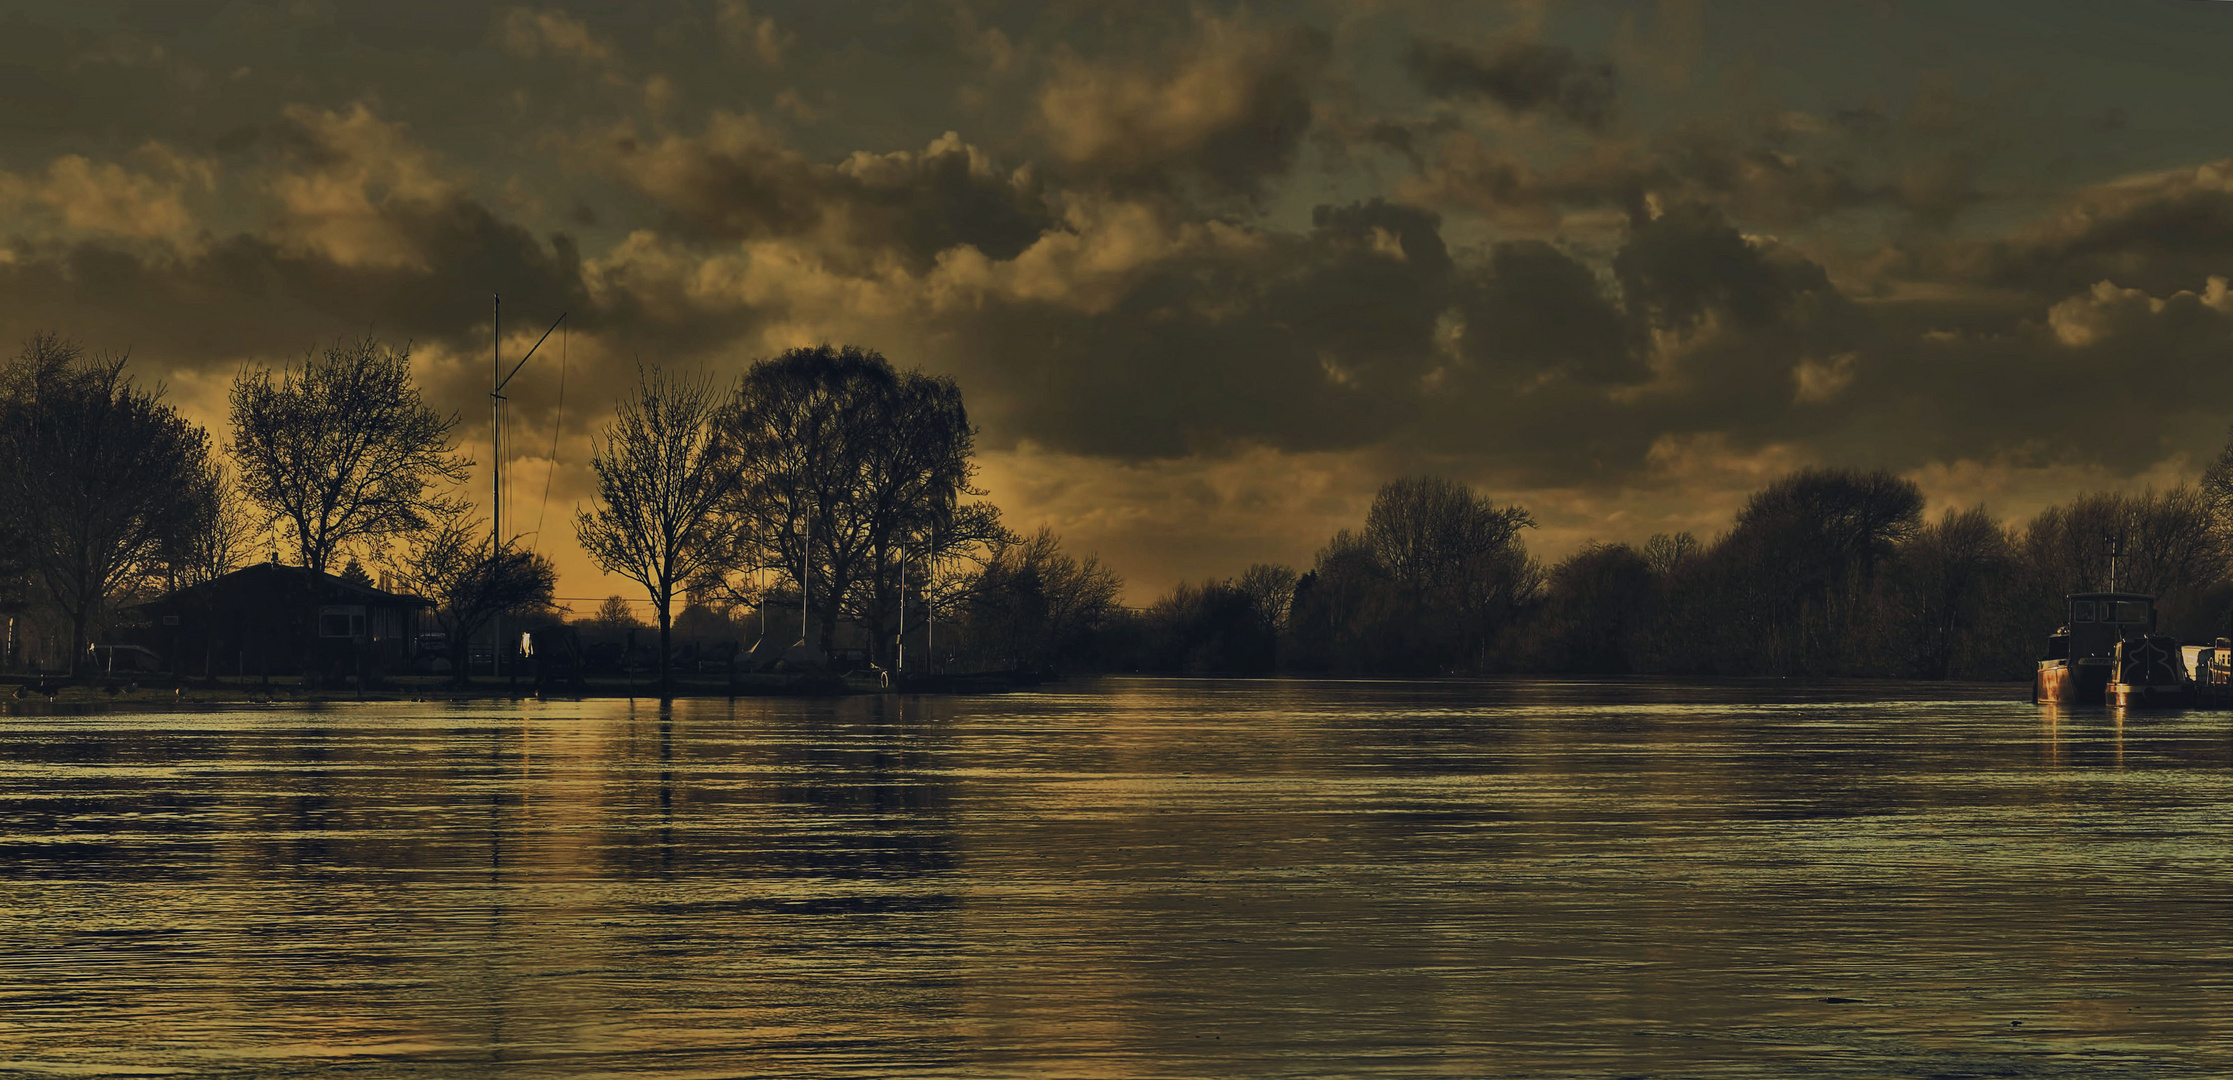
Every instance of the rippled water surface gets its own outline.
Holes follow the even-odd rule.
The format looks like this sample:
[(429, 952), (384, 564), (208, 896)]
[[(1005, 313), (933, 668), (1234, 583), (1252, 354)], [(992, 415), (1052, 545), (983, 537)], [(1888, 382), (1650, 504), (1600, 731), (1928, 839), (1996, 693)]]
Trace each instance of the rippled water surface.
[(2039, 711), (2016, 689), (1104, 680), (997, 698), (902, 699), (396, 704), (162, 714), (0, 715), (0, 1072), (79, 1075), (670, 1076), (2208, 1076), (2233, 1074), (2232, 715)]

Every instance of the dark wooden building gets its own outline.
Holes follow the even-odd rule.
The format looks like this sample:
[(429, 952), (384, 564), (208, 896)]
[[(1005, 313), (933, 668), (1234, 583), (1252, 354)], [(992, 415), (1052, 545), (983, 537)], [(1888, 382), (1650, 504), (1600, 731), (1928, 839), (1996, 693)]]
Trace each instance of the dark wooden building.
[(138, 624), (128, 636), (169, 658), (170, 669), (182, 675), (358, 677), (372, 679), (406, 670), (417, 653), (417, 641), (430, 601), (420, 597), (389, 592), (302, 567), (265, 562), (125, 610)]

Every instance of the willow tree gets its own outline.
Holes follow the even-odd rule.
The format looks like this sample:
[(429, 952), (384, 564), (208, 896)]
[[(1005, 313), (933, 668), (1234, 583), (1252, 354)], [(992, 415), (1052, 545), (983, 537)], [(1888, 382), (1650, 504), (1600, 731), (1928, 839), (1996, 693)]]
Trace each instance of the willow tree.
[(435, 493), (436, 481), (462, 482), (472, 462), (455, 453), (456, 413), (444, 417), (425, 403), (411, 375), (408, 347), (391, 349), (366, 338), (337, 342), (305, 358), (300, 368), (243, 370), (231, 389), (232, 455), (243, 493), (270, 518), (289, 524), (303, 565), (322, 573), (338, 551), (418, 533), (455, 506)]
[(204, 518), (211, 489), (201, 482), (210, 470), (208, 435), (161, 400), (163, 388), (141, 389), (124, 373), (124, 358), (86, 358), (75, 345), (47, 333), (30, 339), (19, 358), (0, 373), (0, 515), (10, 519), (15, 558), (26, 563), (70, 622), (72, 669), (82, 668), (90, 629), (114, 597), (153, 578), (193, 523)]
[(729, 547), (717, 528), (716, 509), (733, 488), (734, 472), (710, 419), (717, 403), (710, 381), (703, 377), (676, 377), (656, 368), (640, 369), (636, 391), (618, 403), (616, 419), (604, 428), (590, 461), (597, 480), (597, 507), (576, 512), (575, 531), (582, 548), (605, 572), (622, 574), (646, 588), (659, 629), (659, 678), (662, 697), (672, 695), (670, 663), (672, 604), (676, 592), (719, 568)]
[(738, 483), (723, 508), (733, 542), (731, 570), (774, 570), (803, 590), (820, 612), (818, 644), (826, 652), (833, 646), (836, 624), (848, 615), (869, 628), (874, 659), (888, 664), (894, 648), (903, 564), (922, 574), (1007, 535), (991, 505), (962, 499), (985, 494), (974, 486), (973, 435), (957, 384), (950, 378), (897, 370), (874, 350), (823, 346), (795, 349), (752, 366), (715, 420), (733, 460)]

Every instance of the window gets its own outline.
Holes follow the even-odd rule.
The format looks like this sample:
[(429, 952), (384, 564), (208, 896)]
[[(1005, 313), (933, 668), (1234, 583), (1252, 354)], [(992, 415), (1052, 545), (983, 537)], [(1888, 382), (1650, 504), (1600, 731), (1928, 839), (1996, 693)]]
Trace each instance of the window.
[(2091, 601), (2073, 601), (2073, 609), (2071, 618), (2072, 622), (2090, 622), (2095, 621), (2095, 604)]
[(362, 638), (365, 633), (366, 621), (365, 608), (361, 605), (332, 605), (321, 607), (319, 614), (319, 636), (323, 638)]
[(2116, 604), (2115, 622), (2131, 624), (2146, 624), (2149, 620), (2149, 604), (2144, 601), (2121, 601)]

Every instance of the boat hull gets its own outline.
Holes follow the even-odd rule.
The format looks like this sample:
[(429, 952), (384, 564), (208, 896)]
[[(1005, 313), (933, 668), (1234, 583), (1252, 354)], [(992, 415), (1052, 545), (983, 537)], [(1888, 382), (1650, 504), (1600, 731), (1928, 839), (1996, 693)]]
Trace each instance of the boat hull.
[(2035, 674), (2034, 697), (2035, 703), (2074, 705), (2108, 703), (2112, 669), (2108, 664), (2081, 663), (2074, 666), (2065, 660), (2041, 661)]
[(2189, 686), (2141, 685), (2114, 683), (2107, 687), (2107, 701), (2113, 706), (2125, 708), (2170, 708), (2185, 707), (2193, 702), (2194, 694)]

